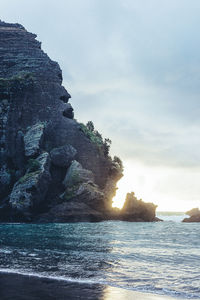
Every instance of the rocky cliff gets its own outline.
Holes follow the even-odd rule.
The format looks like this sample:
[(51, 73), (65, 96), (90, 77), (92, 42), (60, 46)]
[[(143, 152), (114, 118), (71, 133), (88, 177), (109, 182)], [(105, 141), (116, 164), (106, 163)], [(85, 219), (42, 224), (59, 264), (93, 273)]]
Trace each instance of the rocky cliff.
[(41, 49), (41, 43), (36, 40), (36, 35), (28, 32), (24, 27), (18, 24), (11, 24), (0, 22), (0, 200), (0, 220), (5, 221), (36, 221), (51, 221), (102, 220), (104, 212), (111, 210), (112, 197), (115, 193), (116, 183), (122, 176), (122, 167), (117, 160), (112, 160), (108, 153), (109, 147), (107, 140), (103, 140), (100, 134), (93, 129), (77, 122), (74, 118), (73, 108), (69, 102), (71, 96), (62, 85), (62, 72), (58, 64), (50, 59)]
[(11, 24), (0, 21), (0, 221), (46, 222), (95, 221), (115, 219), (133, 221), (155, 221), (155, 205), (137, 201), (132, 194), (128, 195), (122, 211), (116, 211), (112, 209), (112, 199), (115, 194), (117, 181), (122, 177), (123, 168), (121, 160), (117, 157), (111, 158), (109, 154), (110, 140), (102, 138), (101, 134), (95, 129), (93, 124), (90, 120), (86, 125), (78, 123), (74, 118), (73, 108), (69, 102), (71, 96), (62, 85), (62, 72), (58, 64), (50, 59), (41, 49), (41, 43), (36, 40), (36, 35), (28, 32), (24, 27), (18, 24)]

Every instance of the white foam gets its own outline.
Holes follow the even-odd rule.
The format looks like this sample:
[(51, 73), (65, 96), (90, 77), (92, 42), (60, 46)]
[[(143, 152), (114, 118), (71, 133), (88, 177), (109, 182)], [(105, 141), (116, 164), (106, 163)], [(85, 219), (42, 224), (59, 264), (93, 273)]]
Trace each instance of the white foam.
[(11, 250), (4, 249), (0, 249), (0, 253), (9, 254), (13, 253), (12, 252)]
[(30, 272), (22, 270), (14, 269), (0, 268), (0, 273), (15, 274), (32, 277), (36, 277), (39, 278), (56, 280), (60, 281), (73, 282), (80, 283), (93, 284), (97, 284), (97, 283), (101, 284), (105, 284), (107, 283), (99, 280), (97, 281), (89, 279), (75, 278), (60, 276), (51, 276), (53, 275), (35, 273)]

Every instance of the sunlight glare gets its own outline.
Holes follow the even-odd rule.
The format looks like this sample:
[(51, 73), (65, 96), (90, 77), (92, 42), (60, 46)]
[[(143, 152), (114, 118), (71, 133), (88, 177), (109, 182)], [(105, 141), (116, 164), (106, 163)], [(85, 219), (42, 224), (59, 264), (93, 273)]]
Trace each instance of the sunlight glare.
[[(113, 207), (122, 208), (126, 197), (126, 194), (133, 191), (138, 199), (142, 198), (146, 202), (152, 202), (158, 206), (157, 211), (182, 211), (184, 212), (194, 207), (200, 207), (200, 188), (199, 184), (200, 178), (200, 174), (195, 170), (188, 172), (183, 169), (163, 167), (147, 166), (131, 161), (126, 161), (124, 164), (124, 175), (118, 183), (118, 189), (116, 195), (113, 199)], [(191, 183), (193, 186), (193, 193), (191, 193)]]

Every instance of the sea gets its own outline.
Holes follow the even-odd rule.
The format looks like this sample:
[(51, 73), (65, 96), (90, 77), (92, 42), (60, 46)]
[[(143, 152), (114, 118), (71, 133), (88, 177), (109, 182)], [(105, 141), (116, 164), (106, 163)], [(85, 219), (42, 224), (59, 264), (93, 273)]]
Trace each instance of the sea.
[(117, 221), (107, 221), (98, 223), (34, 224), (0, 224), (0, 272), (13, 273), (63, 280), (69, 282), (101, 284), (136, 291), (170, 296), (175, 298), (200, 299), (200, 223), (182, 223), (181, 220), (185, 217), (183, 213), (165, 213), (156, 214), (165, 222), (147, 223), (136, 223)]

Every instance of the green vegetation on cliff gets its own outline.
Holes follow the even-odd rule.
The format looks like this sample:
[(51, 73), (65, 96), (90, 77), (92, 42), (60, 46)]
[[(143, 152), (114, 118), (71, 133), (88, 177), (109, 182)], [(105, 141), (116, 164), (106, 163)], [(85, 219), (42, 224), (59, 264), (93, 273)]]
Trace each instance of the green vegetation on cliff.
[(95, 129), (94, 125), (92, 121), (88, 121), (86, 125), (82, 123), (78, 123), (80, 124), (80, 127), (84, 134), (89, 138), (91, 142), (97, 145), (100, 150), (102, 150), (105, 156), (108, 156), (110, 148), (111, 143), (112, 143), (110, 139), (107, 138), (103, 139), (102, 135), (96, 130)]

